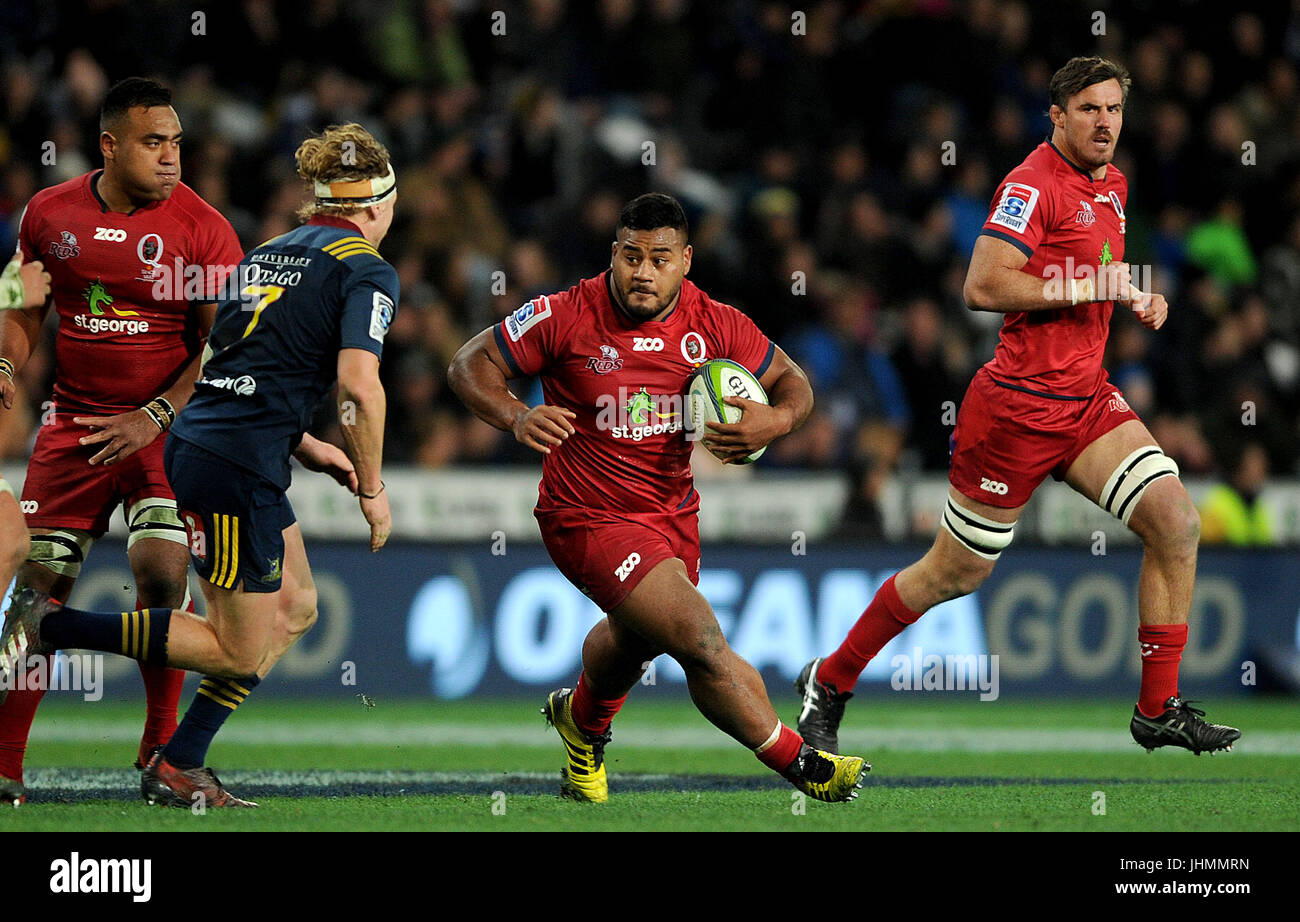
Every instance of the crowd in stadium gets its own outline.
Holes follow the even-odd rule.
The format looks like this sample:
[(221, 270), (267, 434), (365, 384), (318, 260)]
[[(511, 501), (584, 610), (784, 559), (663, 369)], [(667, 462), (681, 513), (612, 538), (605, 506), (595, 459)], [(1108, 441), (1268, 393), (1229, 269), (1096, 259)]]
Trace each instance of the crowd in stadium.
[[(960, 296), (967, 262), (999, 180), (1047, 136), (1047, 78), (1069, 56), (1095, 50), (1126, 63), (1134, 78), (1115, 163), (1129, 178), (1127, 261), (1155, 268), (1148, 284), (1169, 297), (1171, 322), (1157, 334), (1116, 312), (1107, 362), (1112, 378), (1185, 474), (1300, 474), (1300, 4), (1242, 3), (1168, 21), (1097, 4), (930, 0), (926, 2), (694, 3), (683, 0), (472, 2), (400, 0), (366, 4), (248, 1), (194, 13), (187, 6), (101, 1), (63, 4), (8, 4), (0, 17), (5, 86), (0, 144), (0, 243), (11, 248), (22, 207), (35, 191), (97, 166), (98, 106), (109, 83), (129, 74), (151, 75), (171, 85), (186, 134), (183, 179), (230, 219), (246, 248), (291, 229), (304, 194), (291, 154), (302, 137), (331, 123), (360, 121), (389, 147), (399, 182), (398, 214), (383, 254), (398, 269), (403, 292), (382, 365), (390, 406), (385, 460), (434, 468), (455, 464), (534, 460), (529, 450), (472, 417), (446, 386), (446, 365), (464, 340), (536, 295), (562, 289), (605, 269), (620, 204), (648, 188), (673, 193), (687, 208), (695, 254), (691, 277), (711, 294), (748, 312), (811, 376), (818, 405), (799, 436), (775, 444), (764, 465), (851, 472), (871, 488), (898, 470), (944, 471), (953, 413), (974, 370), (991, 356), (1002, 315), (967, 311)], [(47, 349), (21, 370), (28, 407), (0, 415), (0, 455), (25, 457), (49, 391), (52, 357)]]

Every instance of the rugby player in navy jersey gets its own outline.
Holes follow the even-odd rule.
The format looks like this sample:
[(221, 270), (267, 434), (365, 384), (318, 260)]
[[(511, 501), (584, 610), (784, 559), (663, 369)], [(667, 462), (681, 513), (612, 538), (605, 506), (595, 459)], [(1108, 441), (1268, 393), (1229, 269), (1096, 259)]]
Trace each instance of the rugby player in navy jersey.
[[(371, 531), (370, 550), (382, 548), (391, 531), (391, 515), (380, 472), (386, 399), (378, 374), (383, 341), (397, 307), (398, 274), (376, 251), (391, 225), (397, 185), (387, 151), (358, 124), (335, 126), (301, 144), (296, 155), (300, 175), (314, 184), (315, 198), (299, 214), (307, 223), (252, 250), (243, 259), (226, 298), (220, 301), (194, 395), (171, 429), (164, 460), (207, 603), (207, 620), (166, 608), (107, 614), (73, 610), (28, 590), (15, 596), (10, 622), (41, 643), (106, 651), (203, 673), (197, 695), (170, 741), (150, 760), (141, 777), (142, 794), (148, 802), (176, 806), (256, 806), (229, 793), (204, 763), (209, 745), (221, 725), (316, 618), (316, 594), (301, 535), (287, 497), (291, 454), (310, 469), (327, 472), (356, 494)], [(337, 380), (346, 452), (305, 435), (314, 408)]]

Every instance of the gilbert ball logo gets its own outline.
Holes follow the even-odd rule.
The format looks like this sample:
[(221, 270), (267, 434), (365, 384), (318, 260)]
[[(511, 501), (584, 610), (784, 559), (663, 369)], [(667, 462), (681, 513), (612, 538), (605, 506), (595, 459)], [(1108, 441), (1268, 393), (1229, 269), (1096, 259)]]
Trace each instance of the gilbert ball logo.
[(56, 859), (51, 864), (50, 890), (54, 893), (79, 894), (118, 893), (131, 894), (133, 902), (149, 902), (151, 895), (151, 858), (139, 859), (81, 858), (78, 852), (73, 851), (68, 859)]

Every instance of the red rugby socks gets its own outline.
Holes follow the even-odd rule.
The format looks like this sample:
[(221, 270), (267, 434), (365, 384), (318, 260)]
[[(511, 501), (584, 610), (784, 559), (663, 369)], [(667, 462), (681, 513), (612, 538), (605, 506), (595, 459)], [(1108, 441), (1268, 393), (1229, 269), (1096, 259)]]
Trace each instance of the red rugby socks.
[(924, 614), (913, 611), (903, 604), (895, 587), (895, 575), (886, 580), (839, 647), (819, 665), (816, 678), (822, 683), (831, 686), (839, 693), (851, 691), (868, 662), (891, 640)]
[(166, 744), (176, 730), (178, 717), (178, 703), (185, 676), (184, 670), (138, 662), (146, 693), (146, 718), (138, 755), (142, 763), (148, 762), (148, 754), (154, 747)]
[(21, 782), (23, 778), (23, 763), (31, 726), (36, 712), (45, 692), (43, 688), (38, 690), (27, 688), (15, 689), (9, 691), (4, 703), (0, 708), (0, 776)]
[(754, 750), (756, 756), (764, 765), (780, 774), (784, 774), (798, 756), (804, 741), (798, 733), (780, 722), (767, 742)]
[(600, 736), (607, 731), (614, 717), (626, 701), (627, 695), (614, 699), (598, 699), (592, 693), (584, 670), (580, 676), (571, 701), (571, 711), (576, 726), (589, 736)]
[(1169, 697), (1178, 695), (1178, 667), (1187, 639), (1188, 625), (1175, 625), (1139, 626), (1138, 635), (1142, 658), (1141, 682), (1138, 709), (1144, 715), (1151, 718), (1159, 717), (1165, 711), (1165, 703)]

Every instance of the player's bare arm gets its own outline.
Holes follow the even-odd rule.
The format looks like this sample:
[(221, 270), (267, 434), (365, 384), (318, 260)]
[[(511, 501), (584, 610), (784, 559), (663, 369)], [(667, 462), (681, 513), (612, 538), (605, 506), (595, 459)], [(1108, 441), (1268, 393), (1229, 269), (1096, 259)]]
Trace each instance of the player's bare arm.
[(203, 346), (214, 320), (217, 306), (214, 302), (195, 306), (201, 336), (199, 348), (171, 386), (147, 405), (130, 412), (107, 417), (74, 417), (74, 423), (87, 426), (95, 431), (79, 440), (82, 445), (103, 445), (102, 449), (90, 458), (89, 463), (110, 465), (121, 461), (148, 445), (169, 428), (175, 417), (191, 398), (202, 369)]
[(388, 499), (381, 476), (383, 440), (386, 406), (386, 398), (379, 376), (379, 357), (365, 349), (347, 348), (339, 351), (338, 372), (341, 429), (351, 459), (354, 465), (361, 511), (371, 527), (371, 552), (379, 550), (386, 542), (391, 531), (391, 515)]
[(723, 463), (739, 463), (755, 451), (799, 428), (810, 414), (813, 404), (813, 393), (806, 374), (780, 347), (775, 347), (773, 358), (760, 381), (771, 402), (770, 406), (740, 397), (726, 397), (723, 402), (742, 408), (744, 415), (738, 423), (712, 423), (707, 427), (709, 434), (702, 440), (709, 449), (726, 451)]
[(546, 405), (529, 407), (509, 390), (507, 383), (512, 374), (495, 341), (493, 328), (488, 328), (469, 340), (455, 355), (449, 367), (448, 378), (453, 391), (478, 417), (498, 429), (512, 432), (519, 442), (546, 455), (575, 431), (570, 420), (577, 415), (565, 408)]
[[(16, 392), (15, 375), (25, 364), (39, 341), (41, 326), (48, 310), (49, 276), (42, 268), (43, 282), (39, 279), (29, 285), (25, 274), (23, 278), (24, 292), (24, 307), (0, 311), (0, 401), (7, 410), (12, 408)], [(38, 261), (26, 265), (33, 266), (42, 266)], [(39, 292), (40, 299), (31, 304)]]
[(1053, 310), (1083, 303), (1114, 300), (1125, 304), (1135, 300), (1143, 294), (1131, 286), (1131, 269), (1128, 263), (1118, 261), (1096, 268), (1094, 277), (1068, 280), (1063, 284), (1021, 271), (1029, 258), (1016, 246), (992, 236), (982, 235), (976, 240), (963, 289), (963, 297), (968, 309), (1005, 313)]
[(354, 464), (344, 451), (333, 444), (317, 439), (309, 434), (304, 434), (298, 448), (294, 450), (293, 455), (307, 470), (326, 474), (354, 494), (359, 492), (359, 484)]

